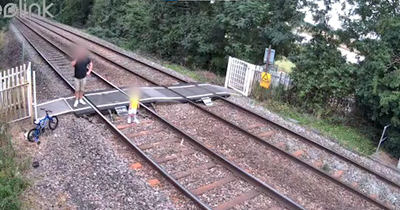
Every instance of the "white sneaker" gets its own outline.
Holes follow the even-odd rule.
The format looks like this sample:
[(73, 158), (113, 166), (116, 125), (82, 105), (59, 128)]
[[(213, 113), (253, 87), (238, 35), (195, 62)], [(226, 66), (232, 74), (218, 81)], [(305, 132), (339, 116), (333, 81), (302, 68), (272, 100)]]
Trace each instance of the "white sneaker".
[(79, 102), (78, 100), (75, 100), (74, 107), (77, 107)]
[(131, 118), (128, 118), (128, 124), (131, 124)]
[(86, 101), (85, 103), (82, 98), (81, 100), (80, 98), (79, 103), (83, 104), (81, 105), (86, 105)]
[(139, 122), (138, 119), (134, 119), (134, 122), (137, 124), (141, 123)]

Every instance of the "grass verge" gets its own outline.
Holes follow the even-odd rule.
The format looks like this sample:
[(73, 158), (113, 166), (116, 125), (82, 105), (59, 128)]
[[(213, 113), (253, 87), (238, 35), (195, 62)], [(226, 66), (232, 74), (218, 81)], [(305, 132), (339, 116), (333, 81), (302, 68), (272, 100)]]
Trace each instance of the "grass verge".
[(361, 125), (356, 127), (357, 126), (351, 126), (344, 122), (338, 121), (333, 122), (332, 120), (328, 119), (318, 119), (317, 117), (307, 114), (302, 113), (298, 108), (294, 107), (282, 102), (272, 101), (267, 103), (267, 108), (272, 111), (278, 114), (287, 119), (289, 118), (298, 121), (300, 125), (301, 125), (320, 131), (323, 135), (331, 137), (337, 140), (339, 144), (345, 147), (358, 152), (363, 155), (369, 156), (374, 153), (376, 148), (374, 144), (371, 140), (371, 136), (366, 133), (366, 128)]
[(22, 205), (20, 200), (20, 196), (23, 192), (28, 186), (28, 184), (22, 175), (23, 170), (25, 169), (25, 165), (18, 159), (11, 142), (11, 137), (7, 134), (7, 130), (5, 124), (0, 124), (0, 210), (17, 210), (21, 209)]

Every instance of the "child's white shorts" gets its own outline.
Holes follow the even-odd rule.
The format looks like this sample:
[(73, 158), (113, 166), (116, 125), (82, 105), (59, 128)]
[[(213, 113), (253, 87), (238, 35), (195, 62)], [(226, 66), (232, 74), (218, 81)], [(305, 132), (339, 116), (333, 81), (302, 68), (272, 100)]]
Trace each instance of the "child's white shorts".
[(137, 109), (129, 109), (128, 113), (130, 114), (128, 115), (133, 115), (137, 114)]

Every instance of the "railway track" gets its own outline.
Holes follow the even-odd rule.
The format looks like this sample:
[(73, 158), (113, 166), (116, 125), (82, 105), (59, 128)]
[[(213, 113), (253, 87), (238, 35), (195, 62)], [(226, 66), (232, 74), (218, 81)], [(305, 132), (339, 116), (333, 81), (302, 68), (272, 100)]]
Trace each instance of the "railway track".
[[(141, 123), (144, 125), (148, 124), (152, 125), (162, 121), (163, 129), (158, 130), (150, 129), (145, 126), (141, 127), (132, 134), (133, 125), (125, 125), (122, 120), (114, 122), (109, 121), (86, 97), (85, 99), (88, 103), (105, 122), (138, 153), (184, 194), (197, 204), (203, 209), (230, 209), (239, 205), (252, 203), (256, 205), (260, 202), (252, 202), (253, 198), (269, 204), (269, 208), (280, 209), (305, 209), (299, 205), (226, 159), (213, 151), (170, 123), (146, 106), (142, 104), (142, 106), (151, 117)], [(25, 38), (32, 46), (43, 58), (46, 62), (62, 79), (73, 91), (74, 87), (68, 77), (73, 78), (66, 65), (71, 59), (68, 52), (58, 47), (43, 36), (38, 31), (19, 20), (14, 22), (17, 28)], [(209, 174), (215, 182), (205, 184), (201, 184), (197, 187), (190, 190), (181, 184), (179, 180), (189, 177), (193, 178), (195, 174), (201, 173), (200, 178), (204, 178), (206, 169), (211, 169), (216, 167), (220, 173), (216, 175), (212, 173)], [(237, 187), (236, 192), (236, 196), (229, 198), (217, 199), (223, 197), (224, 193), (216, 191), (217, 198), (212, 200), (198, 198), (212, 190), (219, 190), (217, 188), (234, 183), (231, 187)], [(140, 145), (131, 140), (155, 132), (164, 136), (169, 136), (168, 140), (149, 142)], [(124, 93), (122, 90), (109, 81), (103, 78), (100, 74), (93, 72), (96, 77), (93, 80), (93, 89), (103, 88), (104, 86), (113, 87)], [(167, 163), (172, 163), (178, 160), (191, 167), (186, 170), (177, 171), (167, 170), (160, 164)], [(195, 158), (202, 155), (201, 160), (202, 164), (197, 167), (193, 167), (190, 157)], [(161, 150), (165, 149), (167, 144), (171, 153), (163, 156), (158, 156), (159, 147), (163, 146)], [(179, 151), (173, 150), (179, 147)]]
[[(313, 141), (272, 122), (261, 116), (229, 101), (221, 98), (220, 106), (205, 108), (196, 104), (191, 104), (205, 113), (229, 125), (239, 131), (255, 140), (259, 143), (292, 160), (298, 163), (321, 176), (326, 178), (354, 193), (374, 204), (383, 208), (389, 208), (368, 195), (365, 195), (362, 191), (357, 189), (349, 183), (345, 183), (333, 177), (329, 174), (321, 169), (322, 166), (307, 162), (307, 158), (302, 155), (298, 159), (294, 153), (289, 154), (282, 147), (282, 139), (279, 143), (275, 140), (274, 144), (269, 142), (274, 135), (283, 138), (287, 138), (291, 137), (295, 141), (301, 142), (305, 144), (307, 149), (311, 147), (315, 149), (321, 150), (328, 155), (328, 158), (337, 158), (363, 171), (372, 175), (377, 179), (383, 182), (393, 188), (398, 189), (400, 188), (396, 181), (384, 176), (379, 173), (325, 147)], [(153, 84), (163, 86), (161, 85), (173, 84), (177, 82), (187, 82), (178, 77), (152, 67), (146, 63), (137, 60), (133, 68), (128, 68), (129, 61), (114, 64)], [(29, 19), (37, 24), (73, 42), (77, 42), (70, 37), (67, 37), (61, 33), (69, 33), (84, 41), (89, 42), (93, 45), (100, 46), (101, 50), (94, 52), (98, 55), (105, 55), (106, 59), (111, 62), (117, 59), (116, 54), (129, 60), (135, 60), (132, 56), (126, 54), (118, 51), (98, 42), (95, 42), (84, 36), (75, 32), (69, 31), (49, 21), (34, 19)], [(242, 127), (246, 124), (247, 120), (241, 121), (237, 119), (229, 119), (229, 116), (219, 116), (218, 109), (225, 106), (229, 106), (241, 115), (251, 118), (253, 124), (242, 129)], [(155, 74), (154, 72), (158, 72), (156, 78), (165, 78), (160, 81), (149, 80), (149, 76)], [(141, 74), (143, 69), (148, 74)], [(44, 23), (51, 25), (51, 27), (45, 25)]]

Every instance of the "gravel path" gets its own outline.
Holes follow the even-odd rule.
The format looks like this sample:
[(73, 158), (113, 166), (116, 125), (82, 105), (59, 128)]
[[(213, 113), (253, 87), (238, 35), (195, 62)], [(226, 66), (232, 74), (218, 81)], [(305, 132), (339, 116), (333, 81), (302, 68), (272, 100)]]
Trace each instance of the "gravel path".
[[(68, 207), (79, 209), (175, 209), (170, 200), (159, 190), (152, 188), (142, 180), (138, 178), (134, 171), (129, 167), (131, 163), (116, 156), (113, 151), (109, 139), (104, 136), (108, 131), (103, 124), (89, 124), (86, 120), (70, 115), (66, 115), (59, 118), (60, 124), (56, 131), (43, 136), (41, 145), (30, 144), (22, 138), (16, 138), (18, 147), (32, 155), (32, 159), (40, 162), (40, 167), (29, 171), (28, 175), (34, 184), (26, 193), (27, 198), (34, 198), (35, 202), (32, 208), (39, 209), (63, 208)], [(26, 121), (14, 127), (31, 127)], [(22, 131), (13, 130), (23, 136)]]
[(244, 136), (237, 131), (208, 116), (187, 104), (179, 104), (177, 105), (165, 105), (157, 107), (158, 113), (187, 132), (194, 133), (197, 139), (207, 145), (212, 145), (212, 148), (232, 160), (241, 167), (248, 170), (254, 175), (279, 191), (287, 195), (303, 206), (308, 209), (318, 209), (322, 206), (327, 209), (352, 207), (353, 208), (377, 209), (373, 205), (325, 179), (320, 177), (292, 162), (286, 158), (262, 147), (258, 144)]

